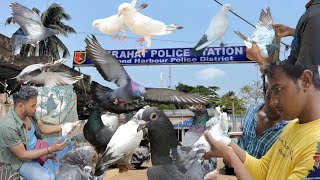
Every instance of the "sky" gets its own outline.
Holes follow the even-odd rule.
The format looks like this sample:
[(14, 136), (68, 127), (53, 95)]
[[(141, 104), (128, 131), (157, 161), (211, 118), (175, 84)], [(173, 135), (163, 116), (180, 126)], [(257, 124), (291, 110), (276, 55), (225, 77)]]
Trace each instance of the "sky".
[[(151, 49), (172, 48), (191, 48), (198, 42), (206, 30), (212, 18), (219, 10), (221, 6), (213, 0), (141, 0), (136, 4), (147, 3), (149, 6), (140, 13), (169, 24), (179, 24), (185, 28), (169, 35), (155, 37), (152, 41)], [(142, 47), (134, 41), (140, 37), (132, 33), (127, 29), (127, 38), (124, 44), (116, 40), (111, 40), (111, 35), (104, 35), (96, 29), (92, 29), (91, 25), (94, 20), (108, 17), (117, 13), (118, 6), (122, 3), (131, 1), (129, 0), (92, 0), (88, 1), (80, 0), (75, 1), (67, 0), (17, 0), (17, 2), (29, 8), (36, 7), (42, 12), (53, 3), (60, 4), (71, 17), (71, 20), (64, 22), (76, 30), (78, 34), (71, 34), (67, 37), (57, 36), (62, 40), (69, 50), (71, 55), (65, 65), (72, 66), (73, 52), (79, 50), (85, 50), (85, 44), (84, 39), (91, 34), (95, 34), (102, 47), (106, 49), (136, 49)], [(255, 63), (248, 64), (216, 64), (194, 65), (171, 65), (171, 86), (173, 87), (181, 83), (193, 86), (197, 85), (212, 86), (217, 86), (221, 89), (217, 92), (220, 96), (229, 91), (234, 91), (239, 95), (241, 87), (254, 81), (261, 80), (261, 75)], [(258, 20), (261, 10), (269, 6), (275, 23), (280, 23), (291, 27), (295, 27), (300, 17), (305, 11), (304, 6), (308, 1), (296, 1), (284, 0), (278, 1), (258, 0), (218, 0), (223, 4), (228, 3), (232, 5), (233, 11), (251, 23), (256, 24)], [(153, 66), (126, 66), (125, 68), (133, 80), (145, 86), (152, 87), (160, 87), (160, 74), (163, 73), (163, 86), (166, 87), (170, 85), (169, 76), (169, 66), (165, 65)], [(252, 34), (254, 28), (230, 12), (228, 13), (229, 23), (229, 28), (224, 37), (226, 46), (242, 46), (243, 42), (232, 32), (237, 30), (248, 36)], [(5, 20), (12, 15), (9, 5), (13, 0), (0, 0), (0, 33), (10, 37), (18, 28), (17, 24), (6, 26), (4, 24)], [(105, 81), (94, 67), (81, 67), (80, 71), (91, 76), (91, 79), (114, 89), (115, 85)], [(286, 58), (290, 52), (286, 51), (282, 48), (280, 59)], [(291, 44), (292, 38), (281, 38), (284, 43)], [(220, 42), (218, 41), (211, 45), (213, 47), (219, 46)]]

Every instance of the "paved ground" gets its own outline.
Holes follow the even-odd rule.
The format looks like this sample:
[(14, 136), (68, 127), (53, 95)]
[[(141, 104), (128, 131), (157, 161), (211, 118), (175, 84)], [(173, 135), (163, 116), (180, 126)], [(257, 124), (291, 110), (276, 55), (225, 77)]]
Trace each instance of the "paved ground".
[(127, 179), (134, 180), (147, 180), (147, 174), (146, 176), (147, 167), (151, 166), (151, 162), (149, 161), (148, 163), (144, 163), (139, 169), (132, 170), (128, 170), (130, 171), (123, 173), (119, 173), (117, 168), (109, 170), (104, 178), (104, 180), (129, 180)]

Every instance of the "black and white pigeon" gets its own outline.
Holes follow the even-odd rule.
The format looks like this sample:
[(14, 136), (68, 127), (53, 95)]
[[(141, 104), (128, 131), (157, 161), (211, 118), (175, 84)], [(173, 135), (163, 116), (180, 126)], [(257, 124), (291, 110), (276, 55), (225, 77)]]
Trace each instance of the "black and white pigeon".
[(45, 64), (41, 63), (37, 64), (33, 64), (28, 66), (21, 71), (20, 74), (13, 78), (9, 79), (7, 79), (7, 83), (8, 85), (7, 90), (9, 94), (13, 94), (15, 92), (19, 91), (20, 87), (24, 84), (49, 87), (60, 86), (68, 85), (76, 83), (79, 80), (83, 78), (83, 75), (77, 76), (72, 76), (66, 73), (62, 72), (51, 72), (50, 73), (49, 68), (53, 66), (58, 66), (62, 64), (67, 60), (65, 59), (61, 59), (51, 63), (47, 63)]
[(247, 48), (252, 48), (252, 43), (256, 43), (260, 50), (260, 53), (263, 58), (267, 58), (273, 55), (277, 49), (278, 47), (277, 45), (272, 43), (274, 39), (275, 35), (275, 31), (273, 25), (272, 27), (273, 21), (271, 14), (269, 6), (266, 10), (266, 11), (262, 9), (259, 19), (258, 23), (256, 24), (256, 28), (254, 32), (251, 37), (251, 38), (245, 36), (241, 33), (239, 31), (235, 31), (235, 32), (244, 42)]
[(58, 30), (50, 28), (44, 27), (42, 23), (41, 18), (37, 13), (20, 4), (15, 2), (16, 3), (11, 3), (10, 6), (12, 9), (13, 21), (19, 24), (20, 28), (12, 35), (11, 39), (11, 43), (13, 50), (17, 46), (19, 46), (25, 44), (30, 44), (34, 46), (40, 41), (45, 39), (50, 36), (55, 35), (60, 33)]
[[(214, 169), (212, 165), (203, 163), (202, 164), (197, 161), (193, 161), (188, 164), (188, 169), (185, 169), (185, 164), (188, 163), (184, 160), (188, 154), (184, 152), (185, 151), (189, 152), (193, 148), (186, 146), (181, 146), (176, 136), (175, 131), (171, 122), (164, 112), (156, 107), (150, 107), (145, 110), (142, 115), (142, 119), (146, 121), (145, 127), (147, 134), (146, 139), (149, 140), (151, 148), (151, 157), (152, 167), (148, 167), (147, 173), (148, 179), (167, 180), (182, 180), (187, 179), (198, 180), (202, 180), (207, 173)], [(185, 150), (180, 152), (180, 148), (181, 149)]]
[(205, 33), (200, 40), (192, 50), (192, 54), (195, 56), (199, 56), (203, 54), (204, 50), (211, 44), (220, 39), (221, 43), (220, 46), (223, 47), (224, 45), (223, 40), (224, 42), (224, 36), (227, 30), (229, 25), (229, 21), (227, 17), (227, 12), (232, 9), (231, 5), (230, 4), (226, 4), (221, 7), (221, 8), (219, 12), (213, 17)]
[(120, 126), (114, 134), (109, 142), (105, 151), (102, 156), (98, 161), (96, 168), (95, 175), (98, 176), (102, 175), (106, 171), (109, 166), (120, 159), (124, 158), (126, 159), (122, 161), (126, 161), (129, 165), (134, 151), (139, 146), (142, 139), (143, 139), (144, 131), (139, 129), (139, 127), (146, 123), (140, 119), (141, 115), (146, 108), (141, 108), (135, 115), (131, 120), (124, 124)]
[(153, 102), (177, 104), (185, 105), (190, 104), (206, 104), (210, 102), (210, 97), (200, 95), (190, 94), (170, 89), (162, 88), (148, 88), (141, 85), (137, 83), (132, 80), (118, 60), (107, 51), (103, 49), (94, 36), (93, 36), (91, 40), (87, 39), (85, 40), (87, 44), (86, 50), (90, 57), (93, 63), (99, 72), (105, 80), (115, 83), (118, 87), (115, 89), (105, 89), (103, 97), (102, 94), (101, 88), (93, 88), (93, 97), (99, 94), (102, 102), (113, 102), (120, 106), (126, 103), (130, 103), (136, 100), (143, 100), (147, 102)]
[(63, 180), (103, 180), (103, 176), (94, 176), (93, 174), (95, 170), (95, 166), (98, 156), (95, 151), (93, 147), (89, 146), (84, 146), (75, 149), (62, 156), (59, 160), (60, 165), (59, 166), (59, 178)]

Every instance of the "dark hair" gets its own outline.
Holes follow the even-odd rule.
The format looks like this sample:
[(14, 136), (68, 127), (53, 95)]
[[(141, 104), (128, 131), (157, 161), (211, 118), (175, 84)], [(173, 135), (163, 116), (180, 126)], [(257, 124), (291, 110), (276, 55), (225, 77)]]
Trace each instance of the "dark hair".
[(30, 100), (31, 98), (39, 96), (38, 95), (38, 91), (36, 89), (29, 86), (22, 86), (19, 91), (13, 94), (13, 98), (14, 104), (15, 105), (18, 103), (22, 102), (26, 102)]
[(319, 90), (320, 90), (320, 81), (318, 67), (317, 65), (272, 65), (274, 64), (267, 66), (264, 71), (264, 75), (265, 74), (270, 78), (274, 78), (274, 73), (276, 70), (280, 70), (284, 72), (288, 78), (292, 79), (294, 82), (295, 84), (297, 81), (301, 76), (304, 71), (305, 70), (309, 70), (313, 73), (312, 82), (315, 88)]

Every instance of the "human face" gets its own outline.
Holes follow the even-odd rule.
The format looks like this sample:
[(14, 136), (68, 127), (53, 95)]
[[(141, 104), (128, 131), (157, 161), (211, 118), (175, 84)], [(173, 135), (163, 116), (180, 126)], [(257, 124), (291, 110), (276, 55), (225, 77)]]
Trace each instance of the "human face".
[(271, 106), (270, 102), (271, 98), (271, 91), (267, 91), (265, 98), (265, 103), (264, 108), (266, 115), (269, 118), (267, 119), (274, 120), (279, 120), (281, 116), (280, 116), (279, 112), (274, 108), (276, 107)]
[(298, 117), (302, 112), (304, 107), (306, 107), (305, 104), (306, 98), (304, 93), (303, 92), (302, 84), (301, 79), (298, 79), (296, 83), (291, 79), (287, 77), (287, 75), (282, 71), (283, 70), (279, 68), (275, 70), (272, 78), (268, 78), (268, 93), (271, 93), (270, 106), (275, 108), (276, 111), (280, 114), (282, 119), (288, 120), (292, 120)]
[(36, 111), (37, 99), (36, 97), (33, 97), (31, 98), (27, 101), (22, 103), (22, 109), (24, 113), (24, 115), (30, 117), (30, 116), (34, 116), (34, 115)]

